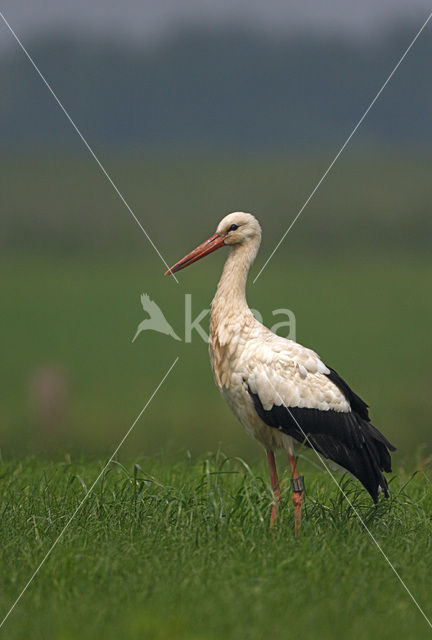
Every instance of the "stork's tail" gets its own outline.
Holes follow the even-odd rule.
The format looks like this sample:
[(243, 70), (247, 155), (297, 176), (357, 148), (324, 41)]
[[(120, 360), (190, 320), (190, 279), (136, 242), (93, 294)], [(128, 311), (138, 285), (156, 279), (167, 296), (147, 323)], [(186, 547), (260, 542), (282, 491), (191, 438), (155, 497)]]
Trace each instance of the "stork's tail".
[(391, 473), (392, 469), (390, 451), (395, 451), (396, 449), (374, 425), (362, 419), (363, 432), (365, 437), (363, 452), (363, 462), (361, 475), (355, 474), (369, 493), (376, 504), (378, 501), (378, 495), (380, 490), (383, 492), (385, 497), (389, 498), (388, 488), (388, 484), (383, 472)]

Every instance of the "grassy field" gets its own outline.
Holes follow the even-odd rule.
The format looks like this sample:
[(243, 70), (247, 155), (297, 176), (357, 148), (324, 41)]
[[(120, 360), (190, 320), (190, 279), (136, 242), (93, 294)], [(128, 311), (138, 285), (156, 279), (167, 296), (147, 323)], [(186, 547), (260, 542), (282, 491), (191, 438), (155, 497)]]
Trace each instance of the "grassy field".
[[(270, 532), (267, 524), (272, 499), (264, 465), (251, 468), (241, 459), (228, 459), (220, 452), (212, 457), (170, 464), (147, 459), (122, 464), (113, 462), (3, 627), (3, 637), (65, 640), (107, 638), (174, 640), (261, 639), (265, 637), (323, 639), (347, 638), (418, 639), (431, 637), (428, 626), (330, 478), (303, 461), (307, 486), (302, 538), (294, 539), (288, 475), (282, 479), (283, 502), (278, 526)], [(34, 459), (1, 464), (1, 494), (0, 545), (1, 551), (0, 598), (2, 618), (104, 465), (100, 462), (44, 463)], [(358, 484), (345, 476), (337, 478), (425, 612), (430, 616), (432, 492), (430, 470), (423, 468), (414, 476), (401, 472), (391, 479), (391, 499), (374, 508)]]
[[(225, 258), (222, 251), (179, 275), (180, 286), (163, 276), (164, 266), (93, 162), (87, 159), (29, 156), (4, 159), (0, 245), (1, 314), (0, 405), (0, 602), (4, 615), (98, 474), (176, 357), (176, 366), (122, 448), (120, 463), (112, 464), (5, 625), (4, 638), (60, 639), (129, 638), (156, 640), (260, 640), (266, 637), (416, 639), (429, 637), (431, 631), (327, 474), (317, 472), (316, 460), (305, 454), (299, 463), (308, 483), (303, 538), (295, 541), (286, 460), (280, 459), (284, 503), (276, 530), (268, 531), (271, 497), (261, 449), (244, 434), (213, 386), (206, 344), (195, 333), (191, 343), (185, 342), (185, 294), (192, 294), (192, 318), (209, 306)], [(373, 421), (397, 447), (390, 499), (375, 509), (356, 482), (341, 480), (373, 533), (422, 606), (428, 607), (430, 588), (432, 495), (428, 462), (431, 451), (431, 274), (430, 158), (346, 156), (329, 176), (256, 284), (249, 286), (248, 299), (269, 327), (282, 318), (272, 316), (274, 309), (288, 308), (295, 314), (297, 340), (317, 351), (370, 404)], [(120, 188), (170, 265), (213, 232), (218, 220), (231, 209), (255, 212), (264, 227), (263, 246), (251, 276), (256, 274), (326, 167), (329, 158), (122, 158), (102, 158)], [(158, 304), (181, 340), (146, 331), (132, 343), (137, 326), (146, 316), (139, 300), (144, 291)], [(231, 457), (209, 454), (220, 448)]]

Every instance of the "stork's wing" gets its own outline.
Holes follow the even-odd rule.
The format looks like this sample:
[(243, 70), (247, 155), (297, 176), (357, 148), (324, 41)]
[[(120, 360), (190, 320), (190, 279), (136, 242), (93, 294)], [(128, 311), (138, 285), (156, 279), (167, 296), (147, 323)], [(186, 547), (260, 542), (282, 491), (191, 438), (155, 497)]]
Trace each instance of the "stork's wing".
[[(271, 363), (257, 365), (249, 369), (246, 381), (256, 412), (265, 423), (316, 449), (320, 454), (344, 467), (360, 480), (375, 501), (377, 501), (379, 486), (387, 496), (387, 483), (381, 471), (391, 471), (391, 460), (388, 449), (395, 450), (390, 443), (369, 421), (366, 403), (358, 397), (334, 370), (325, 367), (315, 353), (305, 350), (310, 362), (306, 367), (304, 357), (286, 360), (279, 354), (275, 355)], [(319, 361), (314, 363), (313, 356)]]
[(349, 401), (352, 411), (357, 413), (363, 418), (368, 421), (369, 421), (368, 405), (359, 397), (337, 373), (335, 370), (329, 367), (329, 372), (328, 377), (341, 391), (345, 397)]

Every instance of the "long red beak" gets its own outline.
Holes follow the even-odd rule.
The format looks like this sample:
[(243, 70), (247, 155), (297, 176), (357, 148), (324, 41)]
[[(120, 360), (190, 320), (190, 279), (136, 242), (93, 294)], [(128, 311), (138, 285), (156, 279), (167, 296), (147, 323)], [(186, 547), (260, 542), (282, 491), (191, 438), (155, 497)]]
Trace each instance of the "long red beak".
[(165, 275), (169, 275), (178, 271), (188, 266), (194, 262), (224, 246), (224, 238), (215, 233), (207, 240), (201, 244), (165, 272)]

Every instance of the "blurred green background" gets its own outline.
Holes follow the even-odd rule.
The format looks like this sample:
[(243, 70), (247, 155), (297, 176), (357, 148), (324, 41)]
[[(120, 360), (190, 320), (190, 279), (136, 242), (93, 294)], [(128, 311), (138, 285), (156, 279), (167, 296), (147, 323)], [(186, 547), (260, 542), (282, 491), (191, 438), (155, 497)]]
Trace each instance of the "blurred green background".
[[(246, 13), (240, 1), (209, 3), (126, 3), (125, 8), (96, 1), (89, 7), (56, 1), (54, 10), (38, 0), (31, 7), (7, 0), (3, 11), (169, 265), (210, 235), (223, 215), (237, 209), (255, 213), (263, 226), (263, 245), (251, 275), (256, 275), (426, 17), (423, 0), (394, 9), (394, 4), (323, 3), (318, 11), (301, 3), (252, 3)], [(123, 447), (123, 456), (202, 454), (221, 445), (227, 453), (258, 457), (259, 447), (245, 436), (213, 386), (206, 345), (195, 332), (191, 344), (185, 343), (185, 293), (191, 293), (193, 318), (210, 305), (225, 256), (222, 251), (179, 274), (179, 285), (162, 275), (166, 268), (3, 23), (0, 56), (0, 127), (1, 194), (0, 223), (1, 300), (0, 417), (1, 455), (8, 457), (36, 453), (55, 458), (106, 455), (117, 444), (177, 355), (179, 363)], [(271, 316), (274, 309), (287, 308), (295, 313), (298, 340), (314, 349), (371, 404), (373, 420), (398, 447), (399, 461), (429, 454), (431, 445), (431, 309), (432, 93), (429, 81), (432, 38), (429, 23), (256, 284), (249, 283), (248, 300), (269, 326), (284, 318)], [(147, 330), (131, 342), (138, 325), (146, 316), (139, 299), (143, 292), (158, 304), (182, 341)]]
[[(190, 345), (147, 330), (131, 343), (138, 324), (146, 317), (139, 299), (144, 291), (159, 305), (179, 336), (184, 339), (185, 293), (191, 293), (193, 316), (209, 306), (225, 256), (221, 251), (179, 274), (179, 285), (162, 275), (165, 267), (91, 158), (81, 154), (3, 154), (1, 289), (2, 293), (0, 382), (2, 400), (0, 404), (1, 451), (4, 457), (38, 452), (50, 457), (103, 455), (113, 450), (177, 355), (180, 361), (122, 449), (124, 455), (155, 455), (161, 452), (174, 457), (214, 450), (221, 444), (226, 453), (257, 456), (259, 447), (246, 437), (214, 387), (205, 343), (195, 334)], [(425, 152), (383, 153), (356, 151), (340, 160), (255, 285), (249, 282), (248, 303), (262, 313), (267, 326), (274, 324), (272, 309), (289, 308), (296, 314), (298, 340), (315, 350), (371, 404), (373, 420), (398, 447), (399, 460), (406, 460), (431, 445), (431, 276), (430, 241), (432, 226), (430, 213), (432, 160)], [(251, 273), (254, 277), (327, 166), (329, 155), (323, 152), (302, 156), (274, 154), (168, 154), (106, 153), (105, 166), (170, 265), (213, 232), (219, 219), (231, 210), (249, 210), (258, 216), (263, 228), (263, 246)]]

